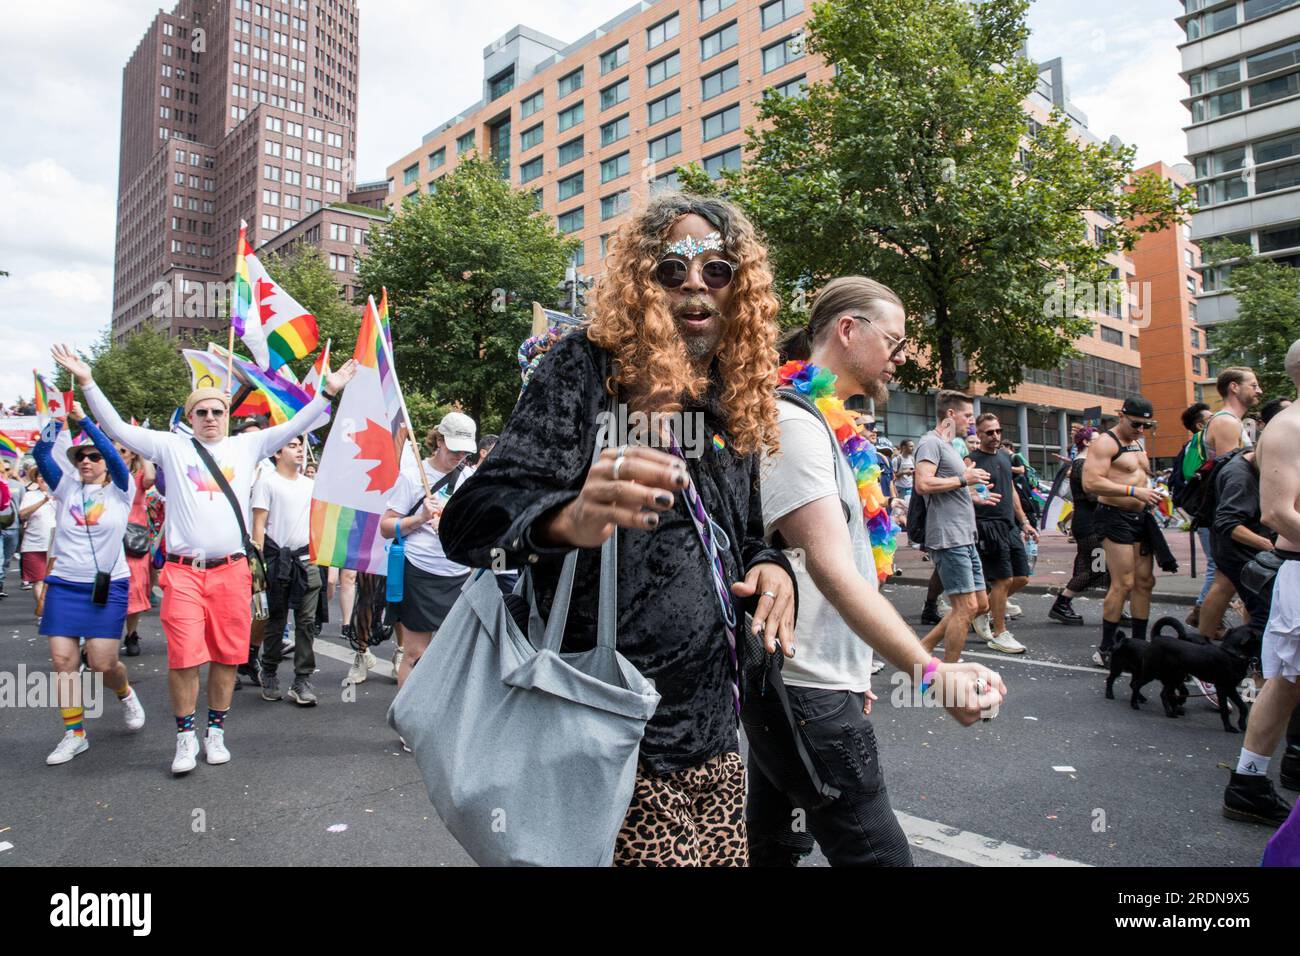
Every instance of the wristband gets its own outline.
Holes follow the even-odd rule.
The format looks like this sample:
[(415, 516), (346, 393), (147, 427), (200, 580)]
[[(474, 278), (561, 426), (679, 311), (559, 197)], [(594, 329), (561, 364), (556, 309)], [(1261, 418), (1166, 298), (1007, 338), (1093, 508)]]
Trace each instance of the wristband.
[(923, 695), (933, 683), (933, 675), (937, 670), (941, 662), (935, 657), (931, 657), (923, 670), (920, 690)]
[(1126, 497), (1133, 497), (1133, 486), (1131, 485), (1126, 487)]

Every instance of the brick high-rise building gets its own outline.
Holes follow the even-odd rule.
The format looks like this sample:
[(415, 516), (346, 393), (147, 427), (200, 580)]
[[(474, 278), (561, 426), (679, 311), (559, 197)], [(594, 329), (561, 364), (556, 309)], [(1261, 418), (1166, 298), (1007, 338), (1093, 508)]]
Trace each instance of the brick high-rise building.
[(232, 277), (239, 223), (246, 220), (253, 249), (322, 207), (348, 197), (354, 182), (359, 19), (355, 0), (180, 0), (170, 12), (159, 11), (124, 69), (113, 322), (115, 341), (147, 322), (173, 335), (201, 337), (224, 327), (209, 290)]

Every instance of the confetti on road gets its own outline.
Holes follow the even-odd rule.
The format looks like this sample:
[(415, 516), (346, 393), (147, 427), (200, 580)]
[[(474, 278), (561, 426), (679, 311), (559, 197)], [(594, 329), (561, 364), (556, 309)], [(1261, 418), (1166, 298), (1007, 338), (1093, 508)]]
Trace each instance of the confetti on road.
[(346, 831), (348, 828), (347, 824), (337, 823), (327, 827), (327, 832), (334, 833), (340, 833)]
[(1037, 717), (1029, 716), (1025, 715), (1023, 719), (1037, 722), (1038, 718)]
[(1072, 766), (1063, 765), (1059, 766), (1053, 766), (1053, 770), (1057, 772), (1068, 773), (1074, 773), (1078, 771)]
[(0, 852), (4, 852), (13, 849), (13, 844), (9, 842), (5, 841), (6, 842), (0, 842)]

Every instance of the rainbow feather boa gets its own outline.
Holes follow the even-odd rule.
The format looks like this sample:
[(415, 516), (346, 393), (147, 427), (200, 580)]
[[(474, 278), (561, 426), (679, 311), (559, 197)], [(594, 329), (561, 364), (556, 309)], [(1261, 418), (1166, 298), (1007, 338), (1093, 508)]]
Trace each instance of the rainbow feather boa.
[(875, 447), (857, 432), (852, 415), (834, 393), (835, 375), (826, 369), (817, 367), (803, 361), (791, 361), (780, 367), (778, 373), (781, 383), (809, 397), (822, 414), (835, 436), (853, 471), (878, 578), (882, 583), (893, 574), (893, 557), (896, 550), (896, 529), (880, 484), (881, 471)]

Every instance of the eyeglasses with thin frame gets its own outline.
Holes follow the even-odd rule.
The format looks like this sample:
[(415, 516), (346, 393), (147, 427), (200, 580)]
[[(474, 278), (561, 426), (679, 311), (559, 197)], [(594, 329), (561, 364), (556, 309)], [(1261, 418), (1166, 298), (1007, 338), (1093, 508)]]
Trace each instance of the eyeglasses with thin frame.
[(891, 349), (889, 356), (891, 360), (905, 353), (908, 343), (906, 337), (895, 337), (880, 327), (875, 325), (871, 317), (857, 314), (850, 314), (852, 318), (863, 321), (876, 330)]
[(211, 409), (205, 408), (199, 408), (194, 410), (194, 414), (201, 418), (206, 418), (210, 417), (214, 419), (219, 419), (225, 416), (226, 412), (224, 408)]
[[(662, 260), (656, 266), (655, 276), (660, 285), (668, 289), (678, 289), (688, 280), (690, 264), (679, 258), (670, 257)], [(730, 262), (724, 259), (712, 259), (701, 264), (701, 279), (710, 290), (718, 291), (730, 285), (734, 278), (735, 268)]]

